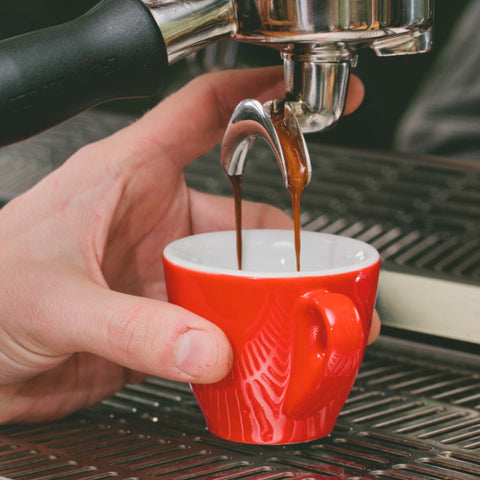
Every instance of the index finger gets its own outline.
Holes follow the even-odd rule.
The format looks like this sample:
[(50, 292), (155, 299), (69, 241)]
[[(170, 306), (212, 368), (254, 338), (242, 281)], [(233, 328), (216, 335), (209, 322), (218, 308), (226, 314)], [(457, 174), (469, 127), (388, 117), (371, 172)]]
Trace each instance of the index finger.
[[(276, 66), (265, 68), (221, 71), (199, 76), (184, 87), (167, 98), (136, 122), (107, 139), (105, 156), (114, 159), (116, 164), (122, 158), (132, 161), (134, 156), (142, 161), (161, 158), (178, 172), (194, 160), (211, 150), (221, 139), (231, 115), (238, 103), (246, 98), (255, 98), (261, 102), (285, 96), (285, 90), (282, 67)], [(350, 113), (358, 107), (363, 98), (363, 83), (352, 74), (344, 113)]]
[[(222, 71), (200, 76), (183, 88), (166, 99), (159, 105), (144, 116), (135, 126), (143, 130), (143, 134), (165, 151), (175, 151), (175, 162), (180, 162), (182, 168), (195, 159), (211, 150), (221, 139), (232, 113), (239, 102), (247, 98), (255, 98), (262, 103), (268, 100), (285, 97), (285, 87), (282, 67), (269, 67), (256, 69)], [(363, 100), (364, 92), (363, 84), (359, 78), (351, 75), (344, 113), (348, 114), (357, 109)]]
[(118, 147), (129, 145), (129, 149), (151, 158), (168, 157), (176, 168), (181, 170), (195, 159), (211, 150), (221, 139), (229, 119), (236, 105), (245, 98), (255, 98), (261, 101), (282, 96), (284, 92), (283, 73), (280, 67), (271, 67), (267, 68), (223, 71), (199, 76), (184, 87), (167, 98), (132, 125), (114, 135), (112, 139)]

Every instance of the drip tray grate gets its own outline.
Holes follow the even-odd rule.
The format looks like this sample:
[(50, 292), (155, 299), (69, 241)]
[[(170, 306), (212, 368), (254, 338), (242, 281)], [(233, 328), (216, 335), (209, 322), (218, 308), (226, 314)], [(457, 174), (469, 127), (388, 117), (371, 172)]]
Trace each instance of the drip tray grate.
[[(451, 367), (426, 359), (403, 360), (407, 351), (395, 350), (396, 340), (385, 337), (368, 349), (357, 380), (332, 434), (318, 441), (288, 446), (254, 446), (228, 442), (209, 434), (193, 396), (186, 385), (153, 378), (137, 385), (129, 385), (116, 395), (95, 407), (59, 421), (33, 425), (17, 425), (0, 427), (0, 474), (11, 478), (52, 480), (56, 479), (93, 480), (118, 477), (128, 479), (159, 478), (181, 480), (236, 479), (255, 480), (306, 479), (325, 480), (331, 479), (354, 480), (380, 479), (397, 480), (472, 480), (480, 478), (480, 378), (473, 366)], [(422, 346), (408, 343), (408, 350), (420, 351)], [(451, 362), (457, 363), (454, 352), (448, 352)]]
[[(385, 153), (352, 150), (316, 144), (309, 144), (312, 167), (312, 178), (302, 197), (302, 226), (307, 229), (355, 237), (371, 244), (380, 251), (382, 258), (388, 265), (411, 269), (417, 273), (441, 275), (461, 281), (480, 283), (480, 167), (462, 166), (440, 160), (422, 159)], [(291, 201), (288, 191), (283, 187), (282, 178), (271, 151), (262, 142), (254, 145), (247, 164), (243, 181), (244, 197), (251, 200), (267, 202), (291, 212)], [(220, 152), (216, 149), (187, 168), (187, 179), (194, 188), (232, 196), (231, 185), (219, 166)]]

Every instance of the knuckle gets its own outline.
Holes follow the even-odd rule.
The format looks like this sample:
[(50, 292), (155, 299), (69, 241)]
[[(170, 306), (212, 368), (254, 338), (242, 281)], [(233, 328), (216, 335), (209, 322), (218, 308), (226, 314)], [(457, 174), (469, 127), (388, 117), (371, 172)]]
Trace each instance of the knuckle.
[(148, 326), (150, 323), (150, 315), (145, 308), (140, 305), (123, 314), (116, 314), (111, 317), (107, 331), (107, 340), (111, 354), (127, 360), (137, 357), (139, 351), (144, 351), (149, 349), (149, 343), (151, 348), (151, 335), (146, 335), (150, 330)]

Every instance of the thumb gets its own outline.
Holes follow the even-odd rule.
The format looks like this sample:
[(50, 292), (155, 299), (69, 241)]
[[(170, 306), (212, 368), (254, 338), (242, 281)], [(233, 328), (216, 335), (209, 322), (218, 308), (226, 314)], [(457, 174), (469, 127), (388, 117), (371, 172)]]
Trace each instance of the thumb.
[[(162, 301), (134, 296), (116, 292), (90, 282), (86, 278), (81, 286), (76, 282), (73, 290), (62, 297), (70, 304), (70, 319), (57, 319), (55, 327), (63, 339), (58, 347), (73, 351), (84, 351), (92, 353), (131, 369), (177, 381), (197, 383), (213, 383), (223, 378), (229, 372), (232, 362), (232, 352), (228, 339), (218, 327), (204, 319), (184, 309)], [(67, 312), (66, 307), (59, 310), (57, 305), (56, 312)]]

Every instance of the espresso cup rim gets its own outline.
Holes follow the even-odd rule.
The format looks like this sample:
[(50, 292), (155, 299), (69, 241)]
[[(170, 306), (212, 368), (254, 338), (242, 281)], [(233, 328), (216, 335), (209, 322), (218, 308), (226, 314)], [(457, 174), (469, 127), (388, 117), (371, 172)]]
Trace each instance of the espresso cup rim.
[[(236, 232), (232, 230), (226, 230), (196, 234), (175, 240), (166, 246), (163, 253), (164, 260), (189, 270), (204, 273), (246, 277), (281, 278), (321, 276), (334, 275), (351, 272), (359, 271), (376, 264), (380, 259), (380, 255), (374, 247), (363, 241), (349, 237), (329, 233), (301, 230), (301, 245), (308, 240), (339, 243), (352, 247), (351, 263), (345, 265), (320, 268), (312, 268), (305, 264), (305, 258), (300, 257), (304, 264), (304, 268), (299, 270), (293, 269), (282, 271), (256, 270), (244, 267), (241, 271), (238, 267), (236, 253)], [(204, 247), (209, 244), (209, 248), (216, 249), (209, 242), (219, 238), (234, 243), (233, 251), (230, 243), (230, 254), (234, 256), (230, 266), (217, 266), (206, 264), (195, 258), (195, 252), (192, 252), (191, 246), (195, 244), (198, 249), (199, 242)], [(292, 230), (278, 229), (243, 229), (243, 235), (244, 241), (251, 241), (256, 238), (269, 235), (282, 240), (286, 238), (290, 240), (293, 249), (294, 241), (294, 234)], [(355, 257), (355, 252), (363, 258)], [(216, 255), (215, 249), (211, 254)]]

